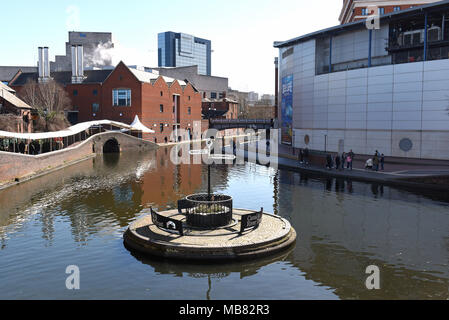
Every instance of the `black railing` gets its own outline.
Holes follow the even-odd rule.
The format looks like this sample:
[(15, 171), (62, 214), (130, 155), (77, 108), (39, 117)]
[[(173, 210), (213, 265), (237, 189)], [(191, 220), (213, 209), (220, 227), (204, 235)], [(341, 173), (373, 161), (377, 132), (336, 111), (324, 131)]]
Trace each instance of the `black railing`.
[(187, 225), (194, 227), (208, 229), (221, 227), (229, 225), (232, 221), (233, 205), (232, 197), (226, 195), (214, 194), (209, 195), (207, 194), (194, 194), (186, 197), (183, 201), (181, 210), (184, 209)]

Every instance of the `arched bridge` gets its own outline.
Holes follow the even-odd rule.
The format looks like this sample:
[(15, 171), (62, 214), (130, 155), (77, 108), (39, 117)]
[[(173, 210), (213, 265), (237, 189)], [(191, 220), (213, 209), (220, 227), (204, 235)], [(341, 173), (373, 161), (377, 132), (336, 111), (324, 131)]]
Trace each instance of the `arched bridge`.
[(259, 130), (267, 130), (275, 128), (275, 123), (274, 119), (209, 119), (209, 127), (212, 129), (222, 130), (229, 129), (239, 128)]

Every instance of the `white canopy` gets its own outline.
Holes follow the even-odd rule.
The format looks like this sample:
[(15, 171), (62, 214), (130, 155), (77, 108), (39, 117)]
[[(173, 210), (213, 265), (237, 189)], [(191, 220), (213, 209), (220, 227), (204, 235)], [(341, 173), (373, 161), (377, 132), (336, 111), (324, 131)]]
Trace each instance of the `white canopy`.
[(141, 123), (137, 114), (133, 122), (130, 126), (132, 127), (132, 130), (142, 131), (144, 133), (155, 133), (155, 131), (148, 128)]
[[(73, 126), (61, 131), (40, 133), (15, 133), (3, 131), (0, 131), (0, 137), (9, 138), (13, 138), (27, 140), (35, 140), (66, 137), (75, 135), (79, 133), (87, 130), (92, 127), (102, 125), (112, 125), (117, 127), (124, 128), (130, 130), (142, 130), (133, 127), (133, 125), (128, 125), (124, 123), (107, 120), (101, 120), (95, 121), (81, 123)], [(147, 128), (142, 125), (146, 130), (145, 133), (149, 133)], [(155, 131), (150, 130), (151, 134)]]

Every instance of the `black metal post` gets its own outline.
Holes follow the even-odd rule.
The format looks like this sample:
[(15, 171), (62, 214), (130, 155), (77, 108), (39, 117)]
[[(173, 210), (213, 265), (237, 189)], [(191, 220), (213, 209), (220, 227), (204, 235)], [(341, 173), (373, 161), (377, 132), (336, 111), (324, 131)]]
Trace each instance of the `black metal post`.
[(209, 163), (208, 168), (208, 201), (210, 201), (211, 197), (211, 188), (210, 169), (211, 165)]

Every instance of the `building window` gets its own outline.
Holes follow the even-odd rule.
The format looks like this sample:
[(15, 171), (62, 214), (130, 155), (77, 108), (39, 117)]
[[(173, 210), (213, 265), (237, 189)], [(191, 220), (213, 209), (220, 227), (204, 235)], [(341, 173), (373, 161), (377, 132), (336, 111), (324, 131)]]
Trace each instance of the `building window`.
[(114, 89), (113, 92), (113, 106), (131, 106), (131, 90), (129, 89)]
[(191, 99), (191, 96), (188, 96), (188, 101), (192, 100)]
[(98, 113), (99, 111), (99, 104), (97, 103), (93, 103), (92, 106), (92, 112), (94, 113)]
[(400, 6), (396, 6), (395, 8), (394, 6), (394, 11), (396, 12), (401, 10), (401, 7)]
[(215, 92), (211, 92), (211, 97), (212, 99), (216, 99), (217, 97), (217, 93)]
[(362, 10), (361, 14), (364, 16), (369, 15), (368, 10), (367, 8), (362, 8)]
[(385, 8), (382, 7), (378, 9), (379, 16), (380, 15), (386, 14), (385, 13)]
[(160, 132), (162, 133), (164, 130), (164, 124), (162, 123), (160, 123)]
[(164, 111), (164, 107), (161, 103), (160, 108), (160, 113), (163, 113)]
[(95, 88), (93, 91), (93, 95), (96, 96), (98, 95), (98, 92)]
[(163, 91), (160, 92), (161, 98), (163, 95)]
[(188, 107), (188, 115), (191, 115), (191, 107)]
[(73, 96), (78, 96), (78, 90), (73, 90)]

